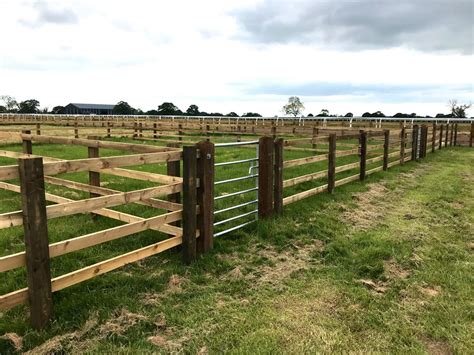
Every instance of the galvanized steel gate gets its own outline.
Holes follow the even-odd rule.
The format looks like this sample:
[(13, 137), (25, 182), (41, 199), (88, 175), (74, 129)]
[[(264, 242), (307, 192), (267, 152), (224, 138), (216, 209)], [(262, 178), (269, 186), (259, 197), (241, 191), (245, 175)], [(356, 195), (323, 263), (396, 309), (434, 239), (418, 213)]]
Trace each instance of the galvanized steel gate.
[[(244, 222), (224, 229), (214, 233), (214, 238), (242, 228), (258, 220), (258, 205), (259, 199), (258, 172), (259, 141), (236, 142), (226, 143), (219, 143), (215, 144), (216, 152), (216, 156), (218, 156), (218, 148), (249, 147), (255, 147), (255, 157), (246, 159), (230, 161), (215, 163), (215, 171), (221, 167), (249, 164), (247, 175), (221, 180), (214, 181), (215, 191), (217, 186), (242, 182), (249, 180), (255, 180), (253, 186), (241, 190), (223, 194), (218, 196), (214, 195), (214, 201), (231, 201), (233, 197), (242, 196), (248, 196), (247, 201), (236, 204), (229, 202), (229, 206), (226, 205), (225, 207), (214, 211), (214, 227), (232, 224), (238, 220), (245, 220)], [(221, 217), (232, 211), (239, 211), (250, 208), (247, 206), (252, 206), (251, 210), (225, 218)]]

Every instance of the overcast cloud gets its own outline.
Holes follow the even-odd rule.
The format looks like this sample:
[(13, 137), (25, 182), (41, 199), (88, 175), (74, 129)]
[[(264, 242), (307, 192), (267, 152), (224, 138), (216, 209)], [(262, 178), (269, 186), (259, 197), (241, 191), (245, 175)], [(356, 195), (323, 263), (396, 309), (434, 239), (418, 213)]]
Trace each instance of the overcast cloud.
[(463, 102), (474, 101), (473, 12), (473, 0), (396, 0), (320, 1), (180, 0), (156, 2), (142, 0), (126, 1), (96, 1), (92, 0), (34, 1), (0, 0), (0, 30), (3, 34), (0, 55), (0, 95), (9, 94), (20, 100), (37, 98), (44, 107), (73, 102), (112, 103), (122, 100), (145, 110), (155, 108), (164, 101), (172, 101), (184, 110), (191, 104), (198, 104), (204, 111), (239, 112), (255, 111), (270, 116), (277, 114), (289, 96), (301, 96), (308, 112), (316, 113), (324, 107), (333, 113), (362, 112), (381, 110), (390, 115), (399, 111), (432, 114), (447, 112), (446, 102), (451, 97)]
[(401, 47), (430, 52), (437, 51), (453, 51), (472, 55), (473, 47), (473, 0), (357, 0), (321, 1), (308, 0), (286, 1), (265, 1), (254, 8), (237, 12), (236, 18), (246, 32), (246, 40), (264, 43), (288, 43), (295, 42), (318, 47), (328, 46), (339, 49), (351, 50), (382, 49), (386, 48)]

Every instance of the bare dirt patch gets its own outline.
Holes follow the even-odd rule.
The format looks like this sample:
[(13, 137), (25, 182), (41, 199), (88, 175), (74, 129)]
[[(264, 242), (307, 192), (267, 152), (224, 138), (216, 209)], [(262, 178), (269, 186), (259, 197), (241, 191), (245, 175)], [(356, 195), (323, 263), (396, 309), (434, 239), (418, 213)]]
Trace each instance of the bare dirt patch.
[(144, 315), (133, 313), (125, 309), (116, 312), (116, 316), (99, 325), (97, 314), (93, 314), (85, 323), (83, 327), (77, 331), (59, 335), (50, 339), (44, 343), (26, 353), (27, 354), (42, 354), (65, 353), (77, 353), (88, 352), (98, 342), (103, 339), (112, 334), (123, 336), (128, 329), (142, 321), (148, 319)]
[(343, 214), (344, 219), (345, 219), (356, 228), (365, 230), (376, 224), (380, 219), (386, 215), (386, 212), (390, 205), (384, 197), (387, 195), (388, 191), (384, 185), (380, 183), (374, 183), (369, 185), (369, 191), (352, 194), (356, 204), (355, 208), (348, 209), (343, 206), (345, 210)]
[(441, 288), (438, 286), (423, 286), (425, 287), (420, 287), (420, 291), (425, 295), (429, 296), (430, 297), (434, 297), (438, 296), (441, 292)]
[(103, 335), (107, 335), (111, 334), (122, 335), (131, 327), (142, 321), (146, 320), (147, 318), (146, 316), (139, 314), (130, 312), (126, 309), (122, 309), (116, 313), (116, 317), (112, 318), (102, 325), (100, 327), (100, 333)]
[(392, 279), (405, 279), (410, 276), (410, 272), (407, 270), (402, 268), (400, 264), (398, 264), (395, 260), (391, 259), (392, 260), (385, 261), (384, 264), (384, 272), (387, 278)]
[(432, 340), (432, 339), (425, 338), (421, 340), (423, 341), (422, 342), (425, 346), (428, 353), (434, 355), (449, 355), (453, 354), (453, 352), (449, 344), (445, 342), (441, 341)]

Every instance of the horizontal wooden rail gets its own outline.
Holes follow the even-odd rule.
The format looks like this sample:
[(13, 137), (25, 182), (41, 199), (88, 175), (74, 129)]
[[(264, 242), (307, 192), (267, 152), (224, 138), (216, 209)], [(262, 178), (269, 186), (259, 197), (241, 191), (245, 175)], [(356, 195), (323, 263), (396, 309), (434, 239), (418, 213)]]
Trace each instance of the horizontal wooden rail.
[[(131, 166), (180, 160), (182, 157), (182, 151), (174, 151), (172, 152), (166, 152), (150, 153), (122, 156), (117, 156), (102, 158), (97, 158), (57, 161), (59, 162), (44, 163), (44, 175), (54, 175), (66, 173), (107, 169), (123, 166)], [(18, 169), (18, 165), (0, 166), (0, 181), (15, 179), (19, 177)]]
[[(79, 283), (119, 268), (127, 264), (141, 260), (179, 245), (182, 243), (182, 237), (173, 237), (163, 241), (141, 248), (119, 256), (94, 264), (72, 272), (52, 279), (51, 282), (53, 293)], [(28, 296), (28, 289), (24, 288), (19, 290), (0, 296), (0, 310), (7, 310), (17, 305), (26, 303)]]
[[(101, 208), (111, 207), (144, 200), (159, 196), (165, 196), (182, 191), (183, 183), (174, 184), (127, 192), (123, 192), (111, 195), (92, 198), (84, 200), (80, 200), (46, 207), (48, 219), (71, 215), (79, 213), (92, 212)], [(22, 211), (14, 211), (16, 212), (5, 213), (0, 215), (0, 228), (6, 228), (22, 224), (23, 219), (22, 215)]]
[(327, 171), (322, 171), (314, 173), (313, 173), (293, 178), (289, 179), (283, 181), (283, 186), (284, 188), (296, 185), (305, 182), (312, 181), (317, 179), (322, 178), (327, 176)]
[(77, 145), (88, 147), (102, 148), (127, 151), (138, 153), (149, 153), (160, 152), (175, 151), (180, 149), (167, 147), (159, 147), (150, 145), (115, 142), (87, 139), (73, 138), (53, 136), (36, 135), (26, 134), (20, 134), (20, 138), (24, 140), (31, 140), (31, 141), (49, 144), (54, 144)]
[(322, 161), (327, 160), (328, 156), (329, 155), (325, 154), (323, 155), (306, 157), (292, 160), (286, 161), (283, 162), (283, 167), (286, 168), (303, 165)]
[[(100, 231), (58, 242), (49, 245), (49, 253), (50, 257), (55, 257), (59, 256), (114, 240), (121, 238), (150, 229), (154, 229), (169, 223), (181, 220), (182, 216), (182, 211), (177, 211), (145, 219), (139, 218), (138, 221)], [(11, 255), (0, 257), (0, 272), (2, 272), (26, 265), (26, 255), (24, 251)]]
[(326, 184), (321, 186), (314, 188), (283, 198), (283, 204), (284, 206), (294, 202), (296, 202), (311, 196), (327, 191), (328, 185)]

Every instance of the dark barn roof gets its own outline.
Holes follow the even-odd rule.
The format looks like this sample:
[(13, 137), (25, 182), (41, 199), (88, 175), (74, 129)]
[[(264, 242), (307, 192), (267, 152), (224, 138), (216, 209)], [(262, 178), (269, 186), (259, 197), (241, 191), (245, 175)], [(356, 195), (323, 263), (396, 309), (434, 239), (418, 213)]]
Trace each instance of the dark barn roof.
[(70, 103), (70, 105), (72, 105), (80, 109), (91, 109), (108, 110), (112, 110), (115, 106), (116, 105), (102, 104), (95, 104), (77, 103)]

